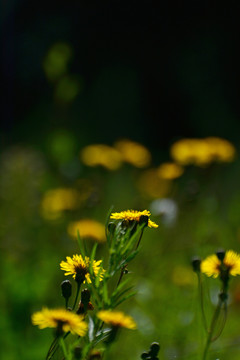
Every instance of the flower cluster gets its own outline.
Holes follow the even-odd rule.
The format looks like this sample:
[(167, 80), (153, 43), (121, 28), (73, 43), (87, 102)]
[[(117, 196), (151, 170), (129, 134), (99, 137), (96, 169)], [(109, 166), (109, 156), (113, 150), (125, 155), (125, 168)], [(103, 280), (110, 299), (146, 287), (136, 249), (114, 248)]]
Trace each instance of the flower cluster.
[(174, 160), (178, 163), (182, 165), (189, 165), (191, 164), (199, 166), (206, 166), (213, 162), (231, 162), (235, 158), (236, 151), (233, 145), (227, 140), (215, 137), (210, 137), (202, 139), (183, 139), (176, 142), (172, 145), (171, 150), (171, 155)]

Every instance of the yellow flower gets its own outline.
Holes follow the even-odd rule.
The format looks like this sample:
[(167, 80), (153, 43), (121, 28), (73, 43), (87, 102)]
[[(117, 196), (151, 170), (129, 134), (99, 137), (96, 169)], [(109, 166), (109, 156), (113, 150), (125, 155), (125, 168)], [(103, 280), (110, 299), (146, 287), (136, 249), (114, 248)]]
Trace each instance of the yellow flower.
[(81, 238), (90, 238), (99, 242), (105, 242), (106, 240), (105, 233), (105, 229), (104, 225), (99, 222), (89, 219), (82, 219), (82, 220), (70, 223), (67, 230), (68, 230), (69, 235), (75, 238), (77, 237), (77, 231), (79, 231), (80, 237)]
[(215, 161), (222, 162), (230, 162), (234, 159), (236, 151), (234, 146), (227, 140), (215, 137), (210, 137), (203, 139), (183, 139), (176, 142), (172, 145), (171, 150), (171, 155), (174, 160), (178, 163), (182, 165), (188, 165), (193, 164), (199, 166), (206, 166)]
[(151, 155), (148, 149), (146, 148), (142, 145), (136, 142), (125, 139), (116, 142), (115, 145), (116, 149), (120, 152), (124, 161), (129, 163), (139, 168), (141, 168), (145, 167), (149, 165), (151, 161)]
[(104, 167), (108, 169), (109, 170), (115, 170), (117, 169), (121, 166), (122, 160), (120, 153), (117, 150), (110, 146), (102, 144), (93, 144), (95, 145), (90, 145), (84, 148), (81, 153), (81, 159), (85, 165), (92, 167), (99, 166), (99, 165)]
[[(145, 210), (143, 211), (132, 210), (129, 210), (125, 211), (113, 213), (112, 213), (110, 217), (111, 219), (115, 219), (119, 220), (120, 219), (128, 221), (135, 221), (139, 222), (141, 216), (147, 216), (149, 217), (151, 215), (150, 211)], [(148, 228), (149, 227), (157, 228), (159, 226), (148, 218)]]
[(158, 176), (163, 179), (167, 179), (169, 180), (174, 179), (179, 177), (183, 174), (184, 170), (180, 165), (174, 163), (170, 163), (170, 162), (168, 163), (164, 163), (159, 166), (157, 170)]
[(79, 207), (79, 204), (80, 194), (77, 190), (69, 188), (58, 188), (47, 191), (44, 196), (41, 205), (42, 215), (47, 219), (57, 219), (60, 215), (61, 217), (62, 212), (66, 210), (74, 210)]
[(235, 147), (228, 141), (227, 140), (215, 137), (209, 137), (205, 139), (209, 147), (212, 157), (215, 161), (224, 162), (229, 162), (233, 161), (236, 153)]
[(227, 250), (225, 254), (223, 261), (223, 265), (217, 256), (216, 254), (211, 255), (201, 262), (201, 271), (207, 275), (208, 277), (212, 276), (215, 278), (217, 278), (221, 272), (222, 269), (229, 272), (229, 274), (233, 276), (240, 275), (240, 255), (231, 250)]
[(171, 155), (174, 160), (178, 163), (182, 165), (188, 165), (193, 164), (199, 166), (206, 166), (212, 161), (212, 157), (208, 145), (204, 139), (183, 139), (174, 143), (171, 148)]
[(93, 260), (91, 264), (89, 257), (85, 257), (85, 259), (80, 255), (75, 254), (72, 258), (70, 257), (66, 257), (67, 261), (62, 261), (60, 264), (60, 268), (65, 271), (65, 275), (72, 275), (75, 280), (79, 282), (83, 282), (87, 281), (87, 283), (91, 283), (90, 272), (90, 267), (91, 265), (95, 276), (98, 276), (99, 272), (100, 271), (101, 271), (100, 276), (100, 281), (101, 279), (102, 281), (105, 270), (100, 267), (102, 260), (97, 261)]
[(34, 325), (38, 325), (40, 329), (47, 328), (58, 328), (60, 327), (63, 332), (70, 332), (77, 335), (82, 336), (86, 334), (88, 326), (86, 322), (83, 321), (83, 317), (73, 313), (64, 309), (55, 309), (51, 310), (47, 308), (43, 308), (42, 311), (37, 312), (32, 315), (32, 322)]
[(102, 310), (97, 313), (98, 318), (100, 319), (107, 324), (108, 324), (114, 327), (122, 327), (130, 329), (136, 329), (136, 324), (132, 317), (124, 314), (125, 313), (118, 311), (106, 310)]

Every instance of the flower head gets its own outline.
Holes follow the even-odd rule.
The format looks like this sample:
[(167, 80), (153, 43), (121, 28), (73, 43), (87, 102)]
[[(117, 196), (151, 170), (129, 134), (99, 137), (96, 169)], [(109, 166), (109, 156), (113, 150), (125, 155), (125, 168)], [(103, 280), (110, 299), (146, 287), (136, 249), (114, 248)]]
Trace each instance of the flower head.
[(118, 150), (110, 146), (103, 144), (95, 144), (87, 146), (81, 151), (81, 159), (84, 164), (91, 167), (100, 166), (101, 166), (109, 170), (116, 170), (121, 166), (122, 160), (121, 155)]
[(159, 166), (157, 170), (158, 176), (161, 178), (170, 180), (173, 179), (180, 177), (183, 174), (184, 170), (181, 166), (177, 164), (172, 162), (167, 162), (169, 163), (164, 163)]
[(42, 311), (37, 312), (32, 315), (32, 322), (34, 325), (38, 325), (40, 329), (47, 328), (57, 328), (57, 329), (61, 328), (61, 331), (66, 332), (70, 332), (78, 335), (83, 337), (86, 333), (88, 328), (87, 323), (83, 321), (83, 317), (75, 314), (71, 312), (64, 309), (55, 309), (51, 310), (47, 308), (43, 308)]
[[(72, 275), (74, 279), (78, 282), (83, 282), (88, 281), (86, 282), (91, 283), (90, 272), (90, 267), (92, 266), (93, 271), (95, 275), (96, 276), (100, 275), (100, 277), (100, 281), (101, 279), (102, 281), (105, 270), (100, 267), (102, 260), (97, 261), (93, 260), (91, 264), (89, 257), (84, 258), (80, 255), (75, 254), (72, 258), (70, 257), (66, 257), (67, 261), (62, 261), (60, 264), (61, 270), (62, 270), (66, 271), (64, 275)], [(101, 272), (99, 275), (99, 271), (101, 271)]]
[(228, 273), (229, 274), (233, 276), (240, 275), (240, 255), (231, 250), (226, 251), (226, 252), (222, 262), (221, 261), (216, 254), (211, 255), (201, 262), (201, 271), (207, 275), (208, 277), (212, 276), (216, 278), (220, 275), (222, 271), (227, 271)]
[(80, 237), (83, 238), (89, 238), (95, 240), (99, 242), (105, 242), (106, 240), (105, 233), (105, 229), (104, 225), (99, 222), (89, 219), (82, 219), (82, 220), (70, 223), (67, 230), (68, 230), (69, 235), (76, 238), (77, 237), (77, 233), (79, 230)]
[(118, 140), (115, 144), (116, 149), (119, 151), (124, 161), (139, 168), (143, 168), (149, 165), (151, 161), (151, 155), (148, 149), (142, 145), (136, 142), (127, 139)]
[[(139, 222), (142, 215), (143, 216), (147, 216), (149, 217), (151, 215), (150, 211), (145, 210), (143, 211), (132, 210), (128, 210), (126, 211), (112, 213), (110, 217), (111, 219), (115, 219), (120, 220), (120, 219), (128, 221), (135, 221)], [(157, 228), (159, 226), (148, 218), (148, 228), (149, 227)]]
[(182, 139), (174, 143), (171, 148), (171, 155), (174, 160), (178, 163), (182, 165), (188, 165), (192, 164), (198, 166), (204, 167), (207, 166), (213, 162), (229, 162), (233, 161), (236, 154), (236, 150), (234, 146), (227, 140), (215, 137), (209, 137), (202, 139)]
[(132, 317), (124, 314), (125, 313), (118, 311), (106, 310), (102, 310), (97, 313), (98, 318), (100, 319), (107, 324), (108, 324), (114, 327), (122, 327), (130, 329), (136, 329), (136, 324)]

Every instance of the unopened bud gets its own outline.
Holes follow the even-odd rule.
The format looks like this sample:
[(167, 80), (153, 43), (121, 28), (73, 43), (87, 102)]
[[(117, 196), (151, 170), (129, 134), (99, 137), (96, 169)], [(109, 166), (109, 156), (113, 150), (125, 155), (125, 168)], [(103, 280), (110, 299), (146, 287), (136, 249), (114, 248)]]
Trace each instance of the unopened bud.
[(70, 281), (68, 280), (64, 280), (61, 284), (62, 296), (66, 299), (70, 298), (72, 293), (72, 285)]
[(198, 272), (200, 272), (201, 259), (199, 257), (195, 257), (192, 259), (192, 263), (193, 271), (197, 273)]
[(80, 346), (76, 346), (74, 350), (74, 359), (81, 359), (82, 353), (82, 348)]
[(160, 349), (160, 347), (159, 343), (155, 342), (153, 342), (150, 347), (150, 351), (149, 353), (151, 356), (152, 357), (158, 356), (157, 355)]
[(223, 261), (225, 256), (225, 250), (221, 249), (219, 249), (216, 253), (217, 256), (220, 261)]
[(91, 293), (90, 292), (88, 289), (85, 289), (81, 291), (81, 302), (85, 304), (89, 302), (90, 300)]
[(141, 355), (141, 359), (145, 360), (149, 358), (150, 360), (149, 353), (147, 352), (143, 352)]

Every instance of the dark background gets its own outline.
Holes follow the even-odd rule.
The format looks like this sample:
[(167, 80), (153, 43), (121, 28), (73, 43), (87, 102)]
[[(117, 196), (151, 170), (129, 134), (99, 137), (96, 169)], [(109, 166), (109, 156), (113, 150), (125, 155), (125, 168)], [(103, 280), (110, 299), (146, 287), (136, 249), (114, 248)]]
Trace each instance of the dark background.
[[(161, 151), (169, 147), (171, 142), (181, 137), (201, 137), (213, 135), (227, 138), (237, 144), (239, 136), (239, 5), (229, 2), (220, 8), (218, 1), (211, 1), (210, 5), (200, 1), (185, 2), (181, 1), (170, 2), (164, 1), (80, 1), (52, 2), (12, 1), (2, 2), (1, 20), (2, 34), (2, 120), (1, 143), (3, 147), (11, 143), (22, 142), (42, 146), (46, 135), (59, 128), (73, 133), (81, 144), (100, 142), (111, 143), (119, 137), (126, 137), (142, 142), (153, 150)], [(73, 56), (69, 65), (69, 71), (81, 80), (81, 90), (76, 98), (67, 108), (55, 103), (52, 96), (53, 88), (46, 78), (42, 68), (43, 60), (51, 46), (58, 41), (69, 44), (73, 50)]]

